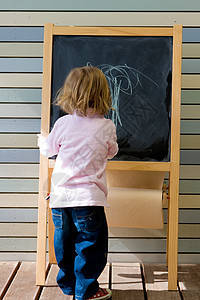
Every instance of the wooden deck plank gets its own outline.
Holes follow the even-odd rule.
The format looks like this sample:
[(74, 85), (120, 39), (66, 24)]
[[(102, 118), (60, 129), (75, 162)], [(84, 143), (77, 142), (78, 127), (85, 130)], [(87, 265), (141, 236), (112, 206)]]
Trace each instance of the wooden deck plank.
[[(56, 265), (51, 265), (50, 271), (49, 271), (45, 286), (42, 291), (41, 295), (39, 299), (42, 300), (51, 300), (57, 299), (55, 300), (63, 299), (64, 296), (66, 300), (72, 300), (74, 296), (70, 296), (64, 295), (60, 288), (58, 286), (56, 281), (56, 277), (59, 270), (58, 266)], [(108, 287), (109, 283), (109, 265), (107, 265), (102, 273), (99, 278), (99, 282), (101, 287)]]
[(107, 288), (109, 287), (109, 272), (110, 264), (107, 264), (104, 270), (101, 274), (98, 280), (100, 287)]
[(0, 262), (0, 299), (2, 299), (12, 281), (15, 275), (20, 264), (19, 262)]
[(183, 296), (183, 299), (187, 299), (194, 300), (200, 299), (200, 265), (179, 265), (178, 268), (178, 276), (179, 286)]
[(19, 300), (23, 300), (27, 299), (34, 300), (38, 299), (38, 296), (40, 292), (41, 288), (40, 286), (36, 286), (36, 263), (34, 262), (22, 262), (22, 263), (17, 273), (4, 298), (4, 300), (14, 300), (12, 299)]
[(63, 294), (62, 290), (58, 287), (56, 280), (56, 277), (59, 269), (57, 265), (51, 265), (50, 272), (49, 270), (48, 276), (46, 281), (45, 286), (42, 291), (41, 295), (39, 299), (42, 300), (54, 300), (54, 299), (58, 300), (62, 299), (71, 300), (73, 299), (73, 296), (68, 296)]
[(145, 280), (145, 284), (147, 293), (147, 296), (148, 300), (163, 300), (167, 299), (172, 300), (180, 300), (181, 298), (178, 290), (176, 291), (168, 291), (168, 271), (167, 266), (158, 264), (157, 265), (151, 264), (144, 264), (143, 268)]
[(139, 300), (144, 299), (144, 295), (140, 267), (140, 263), (113, 263), (112, 266), (112, 286), (111, 284), (113, 299), (114, 300), (128, 299), (130, 300), (134, 299), (135, 300)]
[[(23, 262), (19, 268), (19, 262), (0, 262), (0, 299), (4, 299), (8, 300), (18, 299), (22, 300), (26, 299), (35, 300), (39, 298), (41, 300), (54, 299), (58, 300), (61, 299), (72, 300), (74, 297), (64, 295), (57, 285), (56, 280), (58, 269), (57, 265), (52, 265), (44, 288), (40, 296), (41, 287), (37, 287), (35, 284), (35, 270), (36, 264), (32, 262)], [(113, 300), (129, 299), (128, 300), (136, 299), (140, 300), (144, 299), (142, 282), (139, 264), (121, 263), (112, 263), (112, 280)], [(145, 277), (147, 294), (148, 300), (158, 300), (163, 299), (180, 300), (181, 298), (179, 292), (168, 291), (167, 276), (167, 268), (165, 265), (145, 264), (143, 268)], [(178, 265), (178, 277), (179, 285), (182, 295), (182, 299), (186, 299), (195, 300), (200, 299), (200, 265)], [(100, 286), (104, 287), (108, 287), (109, 275), (109, 265), (107, 265), (104, 271), (99, 278)]]

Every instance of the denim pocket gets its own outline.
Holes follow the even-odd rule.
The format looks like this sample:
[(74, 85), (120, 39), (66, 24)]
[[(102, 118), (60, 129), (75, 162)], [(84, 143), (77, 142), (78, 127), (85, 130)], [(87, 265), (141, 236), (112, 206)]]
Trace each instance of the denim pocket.
[(74, 208), (76, 215), (78, 226), (78, 230), (91, 232), (95, 231), (102, 226), (102, 209), (105, 209), (102, 207), (77, 207), (79, 208)]
[(63, 227), (62, 212), (63, 211), (59, 208), (53, 208), (51, 209), (52, 213), (52, 217), (55, 228), (60, 229)]

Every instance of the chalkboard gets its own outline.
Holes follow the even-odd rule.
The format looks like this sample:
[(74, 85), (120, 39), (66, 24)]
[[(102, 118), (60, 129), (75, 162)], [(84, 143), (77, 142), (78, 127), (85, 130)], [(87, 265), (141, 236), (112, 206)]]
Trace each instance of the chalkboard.
[[(165, 37), (115, 36), (76, 36), (54, 35), (53, 40), (52, 73), (51, 100), (52, 104), (58, 90), (63, 84), (66, 77), (72, 68), (89, 65), (97, 67), (103, 71), (108, 81), (112, 97), (112, 105), (116, 111), (110, 111), (107, 117), (113, 120), (117, 128), (117, 135), (119, 147), (119, 151), (114, 160), (135, 161), (170, 161), (170, 145), (171, 103), (172, 59), (173, 38), (169, 36)], [(51, 104), (51, 128), (57, 119), (64, 114), (57, 106)]]

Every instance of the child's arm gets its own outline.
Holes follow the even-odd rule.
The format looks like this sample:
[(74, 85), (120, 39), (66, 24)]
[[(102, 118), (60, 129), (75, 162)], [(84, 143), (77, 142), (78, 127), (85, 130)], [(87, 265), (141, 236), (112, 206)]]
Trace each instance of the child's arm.
[(108, 143), (109, 146), (108, 151), (107, 158), (110, 159), (111, 159), (117, 154), (118, 150), (117, 137), (116, 132), (116, 128), (114, 124), (113, 125), (112, 134)]
[(58, 126), (56, 121), (52, 130), (47, 137), (44, 136), (40, 134), (36, 135), (38, 136), (38, 145), (40, 149), (40, 153), (45, 156), (50, 157), (55, 155), (58, 154), (60, 146), (60, 141), (58, 131)]

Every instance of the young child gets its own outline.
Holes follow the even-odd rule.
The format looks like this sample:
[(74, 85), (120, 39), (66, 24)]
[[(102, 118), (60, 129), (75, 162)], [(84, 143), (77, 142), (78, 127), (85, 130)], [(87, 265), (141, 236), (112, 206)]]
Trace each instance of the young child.
[(108, 206), (107, 201), (107, 186), (105, 169), (108, 158), (111, 158), (117, 154), (118, 150), (115, 126), (111, 120), (103, 117), (111, 107), (111, 100), (109, 88), (104, 74), (97, 67), (82, 67), (71, 70), (63, 86), (60, 90), (57, 97), (57, 104), (68, 114), (58, 119), (49, 135), (45, 137), (39, 135), (38, 143), (41, 154), (50, 157), (57, 154), (57, 157), (51, 180), (50, 206), (55, 227), (54, 242), (55, 253), (58, 265), (60, 269), (57, 278), (57, 282), (64, 294), (75, 295), (75, 300), (92, 299), (107, 299), (111, 297), (111, 290), (100, 288), (97, 280), (106, 265), (108, 248), (108, 232), (107, 223), (104, 211), (104, 206)]

